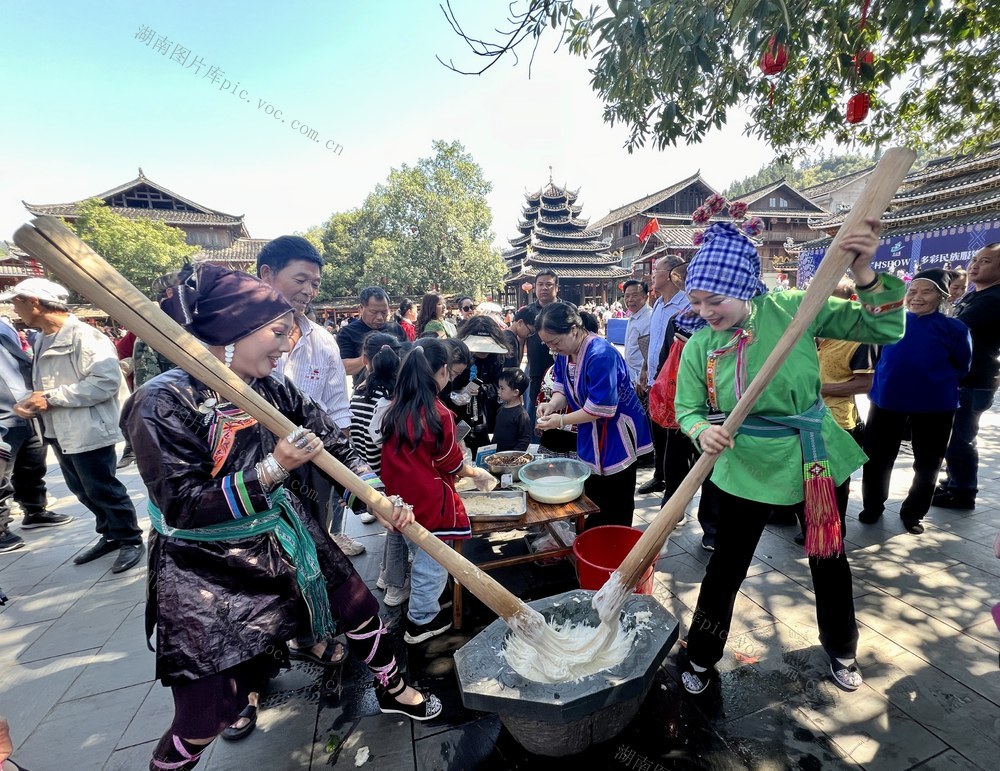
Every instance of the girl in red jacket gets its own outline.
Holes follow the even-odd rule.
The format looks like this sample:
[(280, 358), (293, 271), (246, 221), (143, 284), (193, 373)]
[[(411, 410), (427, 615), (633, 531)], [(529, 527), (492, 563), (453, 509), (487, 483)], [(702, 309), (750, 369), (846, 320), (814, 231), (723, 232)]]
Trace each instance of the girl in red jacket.
[[(441, 340), (429, 340), (412, 349), (401, 366), (392, 403), (384, 419), (381, 475), (387, 494), (406, 493), (406, 501), (413, 501), (415, 520), (443, 540), (471, 537), (471, 528), (464, 506), (455, 489), (454, 479), (463, 476), (474, 478), (478, 488), (487, 489), (496, 482), (488, 471), (465, 463), (456, 439), (456, 426), (452, 414), (437, 397), (450, 380), (448, 347)], [(447, 571), (412, 541), (406, 541), (412, 556), (410, 597), (403, 638), (409, 644), (421, 642), (444, 632), (451, 627), (450, 611), (441, 609), (439, 599), (447, 582)]]

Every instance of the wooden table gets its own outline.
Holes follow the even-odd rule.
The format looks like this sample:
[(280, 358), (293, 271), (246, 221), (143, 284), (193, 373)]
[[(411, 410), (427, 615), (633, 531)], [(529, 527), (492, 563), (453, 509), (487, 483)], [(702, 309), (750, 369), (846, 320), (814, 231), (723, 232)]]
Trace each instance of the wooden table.
[[(557, 544), (562, 542), (551, 526), (554, 522), (573, 519), (577, 535), (582, 531), (585, 517), (599, 511), (599, 507), (585, 495), (565, 504), (548, 504), (539, 502), (527, 495), (527, 511), (521, 518), (514, 520), (484, 521), (471, 518), (472, 537), (494, 533), (522, 529), (542, 525)], [(566, 545), (518, 556), (508, 557), (476, 564), (484, 571), (542, 560), (567, 556), (572, 553), (572, 543)], [(462, 587), (456, 579), (453, 590), (453, 623), (455, 629), (462, 629)], [(461, 553), (464, 540), (456, 540), (452, 542), (454, 549)]]

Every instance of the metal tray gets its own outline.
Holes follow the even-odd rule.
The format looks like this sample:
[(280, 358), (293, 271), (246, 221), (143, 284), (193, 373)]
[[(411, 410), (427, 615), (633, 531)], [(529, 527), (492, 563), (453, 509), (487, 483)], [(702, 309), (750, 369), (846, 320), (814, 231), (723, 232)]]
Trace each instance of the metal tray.
[[(459, 495), (465, 504), (468, 516), (472, 520), (483, 522), (496, 521), (513, 521), (519, 519), (527, 513), (527, 500), (525, 491), (513, 490), (498, 490), (490, 492), (473, 491), (469, 492), (460, 492)], [(517, 514), (475, 514), (475, 499), (510, 499)]]

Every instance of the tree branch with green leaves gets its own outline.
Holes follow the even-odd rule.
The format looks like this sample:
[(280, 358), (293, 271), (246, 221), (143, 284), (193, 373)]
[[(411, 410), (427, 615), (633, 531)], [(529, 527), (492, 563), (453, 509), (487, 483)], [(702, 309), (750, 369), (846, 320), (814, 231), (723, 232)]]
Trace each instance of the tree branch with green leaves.
[[(627, 148), (630, 152), (649, 143), (658, 148), (699, 142), (711, 131), (723, 128), (738, 107), (750, 114), (744, 133), (765, 140), (788, 157), (827, 139), (870, 146), (900, 143), (919, 148), (973, 150), (1000, 139), (1000, 4), (968, 0), (888, 0), (881, 2), (830, 0), (820, 3), (804, 0), (618, 0), (582, 12), (574, 0), (514, 0), (508, 16), (509, 29), (497, 31), (499, 42), (485, 42), (466, 34), (449, 3), (441, 8), (475, 55), (491, 60), (479, 74), (529, 40), (558, 32), (557, 46), (591, 63), (591, 85), (604, 103), (604, 121), (628, 129)], [(872, 110), (864, 122), (849, 125), (844, 116), (848, 97), (863, 92), (871, 97)], [(781, 72), (768, 77), (759, 66), (763, 54), (780, 45), (787, 53), (787, 62)]]

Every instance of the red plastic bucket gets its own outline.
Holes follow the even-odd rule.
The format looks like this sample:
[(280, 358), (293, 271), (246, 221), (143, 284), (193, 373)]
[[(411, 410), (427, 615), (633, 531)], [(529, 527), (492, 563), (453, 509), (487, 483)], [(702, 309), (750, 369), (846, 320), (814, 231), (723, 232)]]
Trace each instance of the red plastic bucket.
[[(595, 527), (584, 531), (574, 540), (573, 549), (576, 560), (579, 585), (581, 589), (598, 590), (605, 584), (611, 575), (620, 565), (642, 535), (642, 531), (629, 527), (613, 525)], [(636, 586), (635, 593), (649, 595), (653, 593), (653, 579), (655, 566), (651, 565)]]

